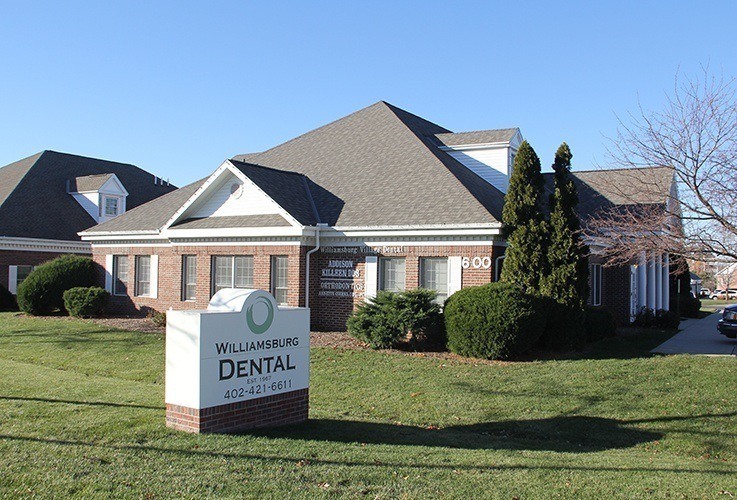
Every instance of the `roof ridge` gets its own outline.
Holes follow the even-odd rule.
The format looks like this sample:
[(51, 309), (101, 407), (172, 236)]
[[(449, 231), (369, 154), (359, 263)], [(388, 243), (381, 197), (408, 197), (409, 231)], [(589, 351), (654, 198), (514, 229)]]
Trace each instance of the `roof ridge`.
[[(434, 162), (444, 169), (447, 173), (449, 178), (453, 180), (456, 186), (460, 188), (463, 193), (467, 193), (483, 210), (487, 212), (492, 219), (496, 220), (497, 218), (490, 210), (461, 180), (449, 166), (446, 161), (452, 164), (454, 169), (460, 169), (459, 172), (467, 172), (473, 174), (473, 177), (492, 190), (500, 191), (495, 187), (485, 181), (479, 176), (450, 155), (442, 151), (433, 144), (428, 144), (431, 140), (427, 134), (421, 134), (406, 122), (394, 111), (393, 105), (390, 109), (403, 126), (412, 134), (427, 153), (432, 157)], [(445, 161), (440, 158), (441, 153), (444, 157)], [(424, 121), (432, 124), (432, 122), (422, 119)], [(434, 125), (444, 129), (445, 128), (434, 124)], [(413, 116), (412, 113), (407, 113)]]
[(455, 135), (458, 134), (475, 133), (479, 132), (500, 131), (515, 130), (519, 130), (519, 127), (500, 127), (502, 128), (483, 129), (466, 131), (452, 132), (436, 134), (433, 135), (440, 135), (451, 134)]
[[(608, 168), (596, 168), (584, 170), (571, 170), (572, 173), (609, 172), (622, 171), (643, 170), (666, 169), (672, 169), (672, 167), (664, 166), (645, 166), (641, 167), (630, 167)], [(555, 173), (553, 172), (544, 172), (547, 173)]]
[(243, 161), (232, 158), (227, 161), (234, 161), (246, 165), (274, 171), (278, 172), (306, 177), (306, 175), (300, 172), (280, 169), (277, 168), (250, 162)]
[(330, 122), (305, 132), (293, 138), (258, 153), (254, 153), (254, 157), (258, 157), (259, 155), (267, 153), (275, 149), (299, 140), (305, 136), (326, 128), (334, 124), (347, 119), (357, 114), (365, 111), (369, 109), (380, 105), (391, 106), (391, 105), (382, 100), (377, 102), (346, 115), (331, 121)]

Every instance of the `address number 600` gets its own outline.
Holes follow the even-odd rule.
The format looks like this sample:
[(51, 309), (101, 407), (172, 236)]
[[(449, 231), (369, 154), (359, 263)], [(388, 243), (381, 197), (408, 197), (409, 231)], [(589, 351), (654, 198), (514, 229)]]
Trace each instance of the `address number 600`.
[(481, 257), (477, 256), (472, 258), (466, 257), (462, 257), (462, 265), (463, 269), (468, 269), (472, 267), (476, 269), (489, 269), (492, 263), (491, 258), (487, 256)]

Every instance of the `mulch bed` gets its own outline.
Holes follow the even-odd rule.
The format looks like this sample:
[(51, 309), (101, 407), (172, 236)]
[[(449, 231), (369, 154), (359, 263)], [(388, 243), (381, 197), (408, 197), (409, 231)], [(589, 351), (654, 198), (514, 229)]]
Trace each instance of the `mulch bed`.
[[(407, 341), (392, 349), (384, 349), (379, 352), (424, 358), (435, 359), (445, 362), (451, 362), (476, 365), (508, 364), (508, 362), (470, 358), (457, 355), (447, 351), (440, 351), (436, 349), (416, 350)], [(372, 349), (367, 344), (351, 336), (345, 332), (311, 332), (310, 341), (312, 347), (355, 350), (368, 350)], [(137, 332), (165, 334), (166, 328), (156, 326), (150, 318), (132, 317), (106, 317), (86, 320), (105, 327)], [(55, 320), (75, 320), (67, 316), (54, 316), (49, 318)]]

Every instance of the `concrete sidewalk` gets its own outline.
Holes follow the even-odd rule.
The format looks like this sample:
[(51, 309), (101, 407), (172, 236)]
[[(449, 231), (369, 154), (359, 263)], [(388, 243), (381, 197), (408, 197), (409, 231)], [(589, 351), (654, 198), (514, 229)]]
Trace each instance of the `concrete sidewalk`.
[(687, 319), (680, 322), (681, 331), (677, 334), (651, 351), (655, 353), (666, 354), (690, 354), (713, 355), (737, 355), (737, 340), (728, 338), (717, 331), (717, 323), (721, 315), (721, 310), (702, 319)]

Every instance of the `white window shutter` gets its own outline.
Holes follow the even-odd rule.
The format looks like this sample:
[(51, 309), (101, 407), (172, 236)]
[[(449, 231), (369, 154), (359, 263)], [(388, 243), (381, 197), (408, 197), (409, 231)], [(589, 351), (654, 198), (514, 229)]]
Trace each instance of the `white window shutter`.
[(458, 256), (452, 256), (448, 258), (448, 297), (462, 288), (462, 257)]
[(113, 292), (113, 255), (105, 255), (105, 290), (112, 294)]
[(367, 300), (375, 297), (377, 293), (378, 281), (378, 256), (367, 256), (365, 260), (364, 295)]
[(158, 298), (158, 269), (159, 255), (151, 255), (150, 260), (150, 298)]
[(8, 289), (13, 295), (17, 295), (17, 266), (11, 265), (9, 268)]

